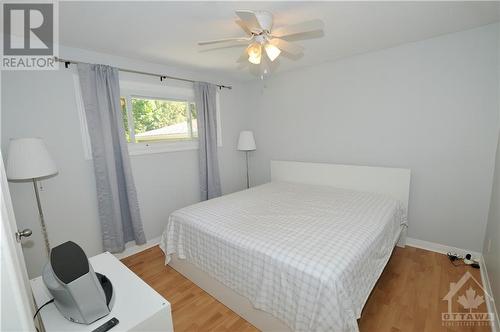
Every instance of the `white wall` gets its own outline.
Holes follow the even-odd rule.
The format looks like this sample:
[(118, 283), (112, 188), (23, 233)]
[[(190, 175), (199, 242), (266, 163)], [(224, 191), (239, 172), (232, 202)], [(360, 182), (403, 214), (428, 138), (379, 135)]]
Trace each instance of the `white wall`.
[[(49, 237), (52, 247), (70, 239), (80, 244), (89, 256), (102, 252), (101, 233), (98, 219), (96, 195), (92, 161), (84, 159), (79, 120), (76, 110), (72, 71), (62, 67), (59, 71), (33, 72), (2, 72), (2, 130), (1, 134), (3, 155), (6, 159), (9, 137), (43, 137), (60, 170), (58, 175), (42, 182), (41, 198), (48, 227)], [(169, 214), (176, 209), (199, 201), (198, 178), (198, 159), (196, 150), (185, 151), (132, 156), (131, 160), (146, 236), (150, 239), (160, 236)], [(244, 155), (235, 149), (239, 131), (244, 128), (248, 113), (242, 100), (246, 97), (245, 85), (206, 73), (194, 73), (123, 58), (63, 47), (61, 51), (62, 57), (92, 62), (107, 63), (128, 68), (165, 73), (202, 80), (217, 81), (233, 85), (233, 90), (222, 90), (220, 98), (223, 146), (219, 150), (221, 178), (224, 193), (243, 189), (245, 185), (244, 166)], [(33, 236), (23, 247), (30, 276), (39, 275), (45, 259), (33, 190), (29, 183), (10, 183), (10, 189), (19, 228), (27, 227), (33, 230)], [(158, 84), (159, 79), (133, 75), (123, 75), (125, 79)]]
[(497, 73), (498, 53), (497, 42), (498, 24), (373, 52), (274, 76), (262, 88), (255, 108), (253, 125), (258, 149), (252, 156), (252, 173), (255, 184), (269, 181), (269, 160), (276, 159), (410, 168), (412, 172), (409, 214), (409, 236), (420, 239), (481, 252), (485, 232), (497, 134)]
[(496, 153), (496, 161), (495, 172), (491, 197), (488, 222), (487, 225), (483, 253), (493, 294), (492, 295), (495, 299), (498, 309), (500, 301), (500, 135), (499, 133), (498, 142), (498, 147)]
[[(497, 310), (500, 310), (500, 120), (498, 123), (498, 136), (493, 184), (489, 209), (488, 221), (487, 225), (483, 250), (483, 254), (493, 294), (492, 295), (495, 299)], [(498, 65), (499, 80), (498, 93), (498, 104), (499, 118), (500, 116), (500, 62)], [(500, 33), (498, 37), (499, 43), (499, 54), (500, 52)]]

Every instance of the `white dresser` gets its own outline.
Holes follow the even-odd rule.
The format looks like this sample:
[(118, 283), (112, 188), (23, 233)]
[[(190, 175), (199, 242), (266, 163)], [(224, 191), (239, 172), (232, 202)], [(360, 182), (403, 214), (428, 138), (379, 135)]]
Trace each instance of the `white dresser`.
[[(115, 299), (114, 305), (110, 314), (89, 325), (84, 325), (71, 322), (62, 316), (53, 303), (42, 308), (39, 314), (43, 326), (47, 332), (58, 331), (92, 331), (114, 317), (119, 320), (119, 324), (114, 327), (109, 331), (173, 331), (170, 303), (132, 272), (113, 255), (107, 252), (89, 259), (94, 271), (105, 275), (112, 282)], [(52, 298), (45, 286), (41, 277), (31, 279), (31, 285), (36, 303), (38, 308)]]

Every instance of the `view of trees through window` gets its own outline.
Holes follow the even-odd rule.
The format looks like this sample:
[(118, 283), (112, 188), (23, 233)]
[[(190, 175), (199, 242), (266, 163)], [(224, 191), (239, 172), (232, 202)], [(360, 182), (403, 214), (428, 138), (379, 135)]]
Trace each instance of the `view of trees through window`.
[[(196, 112), (194, 103), (183, 101), (169, 100), (138, 97), (130, 97), (131, 117), (127, 114), (127, 100), (121, 97), (122, 114), (128, 143), (129, 142), (144, 142), (166, 140), (174, 141), (179, 140), (191, 140), (197, 138), (197, 129)], [(131, 118), (133, 123), (128, 123)]]

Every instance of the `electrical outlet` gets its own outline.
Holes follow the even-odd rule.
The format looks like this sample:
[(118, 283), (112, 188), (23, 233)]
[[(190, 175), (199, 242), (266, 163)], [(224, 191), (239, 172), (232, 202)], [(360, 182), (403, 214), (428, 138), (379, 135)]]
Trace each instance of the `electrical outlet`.
[(491, 237), (490, 239), (488, 239), (487, 245), (487, 249), (486, 250), (488, 254), (491, 250), (491, 246), (492, 242)]

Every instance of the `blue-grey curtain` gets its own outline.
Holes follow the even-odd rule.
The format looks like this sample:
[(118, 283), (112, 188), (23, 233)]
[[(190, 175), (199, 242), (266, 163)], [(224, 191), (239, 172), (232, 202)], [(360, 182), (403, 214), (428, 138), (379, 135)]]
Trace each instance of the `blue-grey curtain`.
[(195, 98), (197, 114), (197, 119), (199, 142), (199, 163), (200, 185), (201, 200), (207, 200), (221, 195), (221, 188), (218, 161), (217, 152), (217, 125), (216, 102), (216, 92), (217, 86), (207, 83), (197, 81), (194, 85)]
[(122, 252), (125, 248), (125, 243), (134, 239), (138, 245), (146, 242), (141, 219), (136, 190), (130, 164), (120, 104), (119, 76), (117, 68), (103, 65), (78, 64), (78, 71), (91, 145), (97, 191), (98, 208), (102, 231), (104, 249), (111, 252)]

